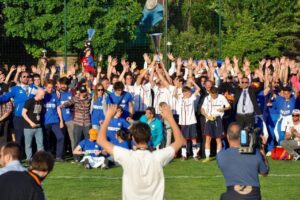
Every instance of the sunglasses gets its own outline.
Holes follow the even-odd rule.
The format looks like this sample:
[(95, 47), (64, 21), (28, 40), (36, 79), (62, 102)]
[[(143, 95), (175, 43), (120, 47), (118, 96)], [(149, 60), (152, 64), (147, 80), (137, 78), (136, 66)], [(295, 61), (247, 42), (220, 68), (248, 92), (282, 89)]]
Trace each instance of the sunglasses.
[(104, 91), (104, 89), (98, 89), (98, 91)]
[(292, 115), (292, 117), (299, 117), (300, 115)]
[(242, 84), (248, 84), (250, 82), (242, 82)]
[(22, 78), (29, 78), (29, 76), (22, 76)]

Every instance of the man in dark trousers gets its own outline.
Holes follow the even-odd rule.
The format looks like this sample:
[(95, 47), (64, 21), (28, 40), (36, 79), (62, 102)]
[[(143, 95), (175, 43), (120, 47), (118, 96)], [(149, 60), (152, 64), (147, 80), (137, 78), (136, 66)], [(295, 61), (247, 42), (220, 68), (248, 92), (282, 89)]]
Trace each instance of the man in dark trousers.
[(265, 155), (264, 148), (265, 141), (263, 140), (263, 144), (260, 150), (257, 148), (253, 154), (243, 154), (239, 153), (239, 148), (241, 147), (240, 140), (240, 135), (241, 129), (238, 123), (234, 122), (229, 125), (227, 133), (227, 137), (230, 147), (229, 149), (223, 150), (217, 154), (217, 163), (225, 179), (227, 191), (221, 195), (221, 200), (261, 200), (261, 196), (260, 189), (259, 179), (258, 175), (260, 174), (267, 177), (269, 170), (268, 163)]
[(235, 120), (236, 118), (237, 123), (239, 123), (242, 129), (246, 127), (247, 126), (254, 126), (255, 122), (255, 113), (256, 115), (260, 115), (262, 114), (257, 103), (256, 96), (257, 92), (258, 93), (260, 89), (261, 88), (255, 89), (249, 87), (250, 85), (249, 80), (247, 77), (243, 77), (240, 86), (241, 87), (236, 89), (234, 97), (234, 101), (233, 105), (234, 111), (236, 115)]
[(32, 161), (29, 167), (28, 172), (20, 172), (14, 171), (8, 172), (0, 176), (0, 188), (1, 200), (44, 200), (45, 198), (41, 183), (52, 170), (54, 165), (54, 159), (51, 154), (44, 151), (39, 151), (32, 157)]

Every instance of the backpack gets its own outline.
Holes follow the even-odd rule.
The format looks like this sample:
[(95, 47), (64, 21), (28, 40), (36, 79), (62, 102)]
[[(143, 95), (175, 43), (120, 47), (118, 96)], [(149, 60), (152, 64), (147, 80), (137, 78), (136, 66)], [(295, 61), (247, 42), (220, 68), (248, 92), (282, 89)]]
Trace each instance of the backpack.
[(271, 152), (271, 155), (272, 159), (277, 160), (291, 160), (292, 158), (292, 157), (283, 147), (279, 146), (278, 146), (274, 148), (273, 148)]

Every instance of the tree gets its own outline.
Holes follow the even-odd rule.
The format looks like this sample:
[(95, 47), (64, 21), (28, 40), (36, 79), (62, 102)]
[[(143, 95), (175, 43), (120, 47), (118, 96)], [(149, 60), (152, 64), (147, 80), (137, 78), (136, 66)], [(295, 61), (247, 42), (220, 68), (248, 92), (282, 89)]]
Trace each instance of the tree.
[[(96, 33), (93, 39), (93, 46), (96, 53), (108, 54), (114, 52), (125, 52), (127, 42), (135, 38), (136, 25), (141, 15), (141, 8), (140, 4), (133, 0), (91, 0), (87, 1), (75, 0), (68, 0), (67, 3), (67, 48), (69, 52), (78, 53), (83, 47), (84, 43), (87, 38), (87, 29), (92, 28), (96, 29)], [(22, 0), (18, 1), (12, 0), (7, 0), (5, 10), (4, 8), (5, 23), (4, 25), (8, 36), (20, 38), (22, 39), (26, 48), (27, 52), (36, 57), (40, 56), (42, 48), (45, 48), (53, 52), (62, 53), (64, 48), (64, 8), (63, 1), (59, 0)]]

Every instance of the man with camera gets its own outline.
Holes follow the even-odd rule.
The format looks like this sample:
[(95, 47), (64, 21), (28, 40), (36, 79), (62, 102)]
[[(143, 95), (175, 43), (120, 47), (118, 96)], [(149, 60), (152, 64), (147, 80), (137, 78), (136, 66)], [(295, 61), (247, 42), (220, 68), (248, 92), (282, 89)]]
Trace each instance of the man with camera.
[[(260, 188), (258, 174), (265, 176), (267, 176), (269, 171), (268, 163), (263, 148), (259, 150), (256, 148), (252, 154), (240, 154), (241, 144), (241, 128), (239, 124), (234, 122), (229, 125), (227, 133), (227, 138), (230, 146), (231, 147), (227, 149), (220, 152), (217, 156), (217, 161), (218, 165), (222, 172), (224, 176), (227, 188), (227, 191), (221, 195), (221, 200), (241, 200), (245, 199), (250, 200), (260, 200), (261, 198)], [(263, 141), (261, 146), (264, 147), (264, 141)]]

